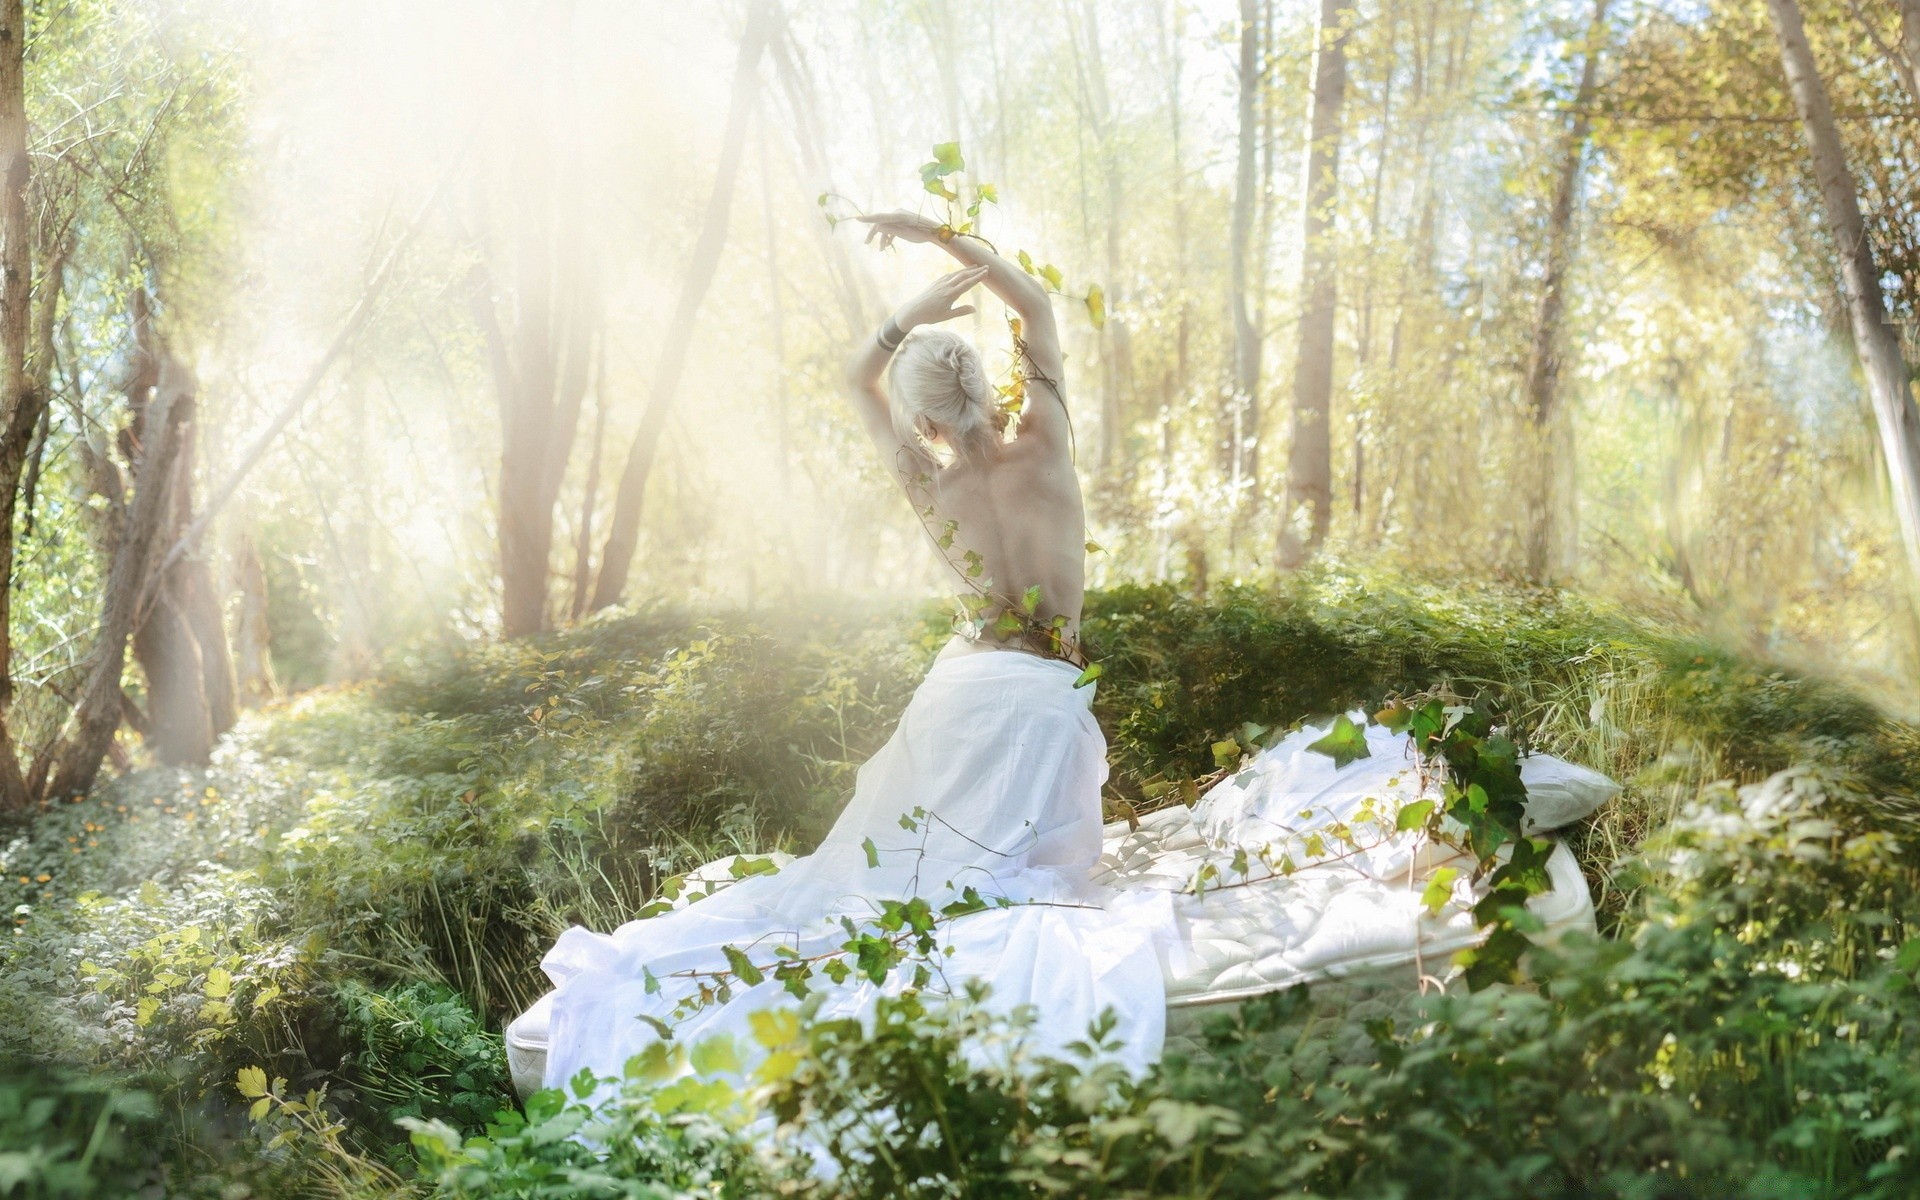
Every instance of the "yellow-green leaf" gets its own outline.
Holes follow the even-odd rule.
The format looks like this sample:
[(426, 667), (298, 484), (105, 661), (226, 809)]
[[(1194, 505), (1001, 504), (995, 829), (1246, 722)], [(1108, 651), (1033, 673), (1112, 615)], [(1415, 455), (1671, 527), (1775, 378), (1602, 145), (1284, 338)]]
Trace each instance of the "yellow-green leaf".
[(748, 1014), (748, 1022), (753, 1037), (761, 1046), (770, 1050), (785, 1046), (797, 1040), (800, 1032), (800, 1023), (798, 1015), (789, 1009), (775, 1008), (753, 1011)]
[(1240, 753), (1240, 745), (1234, 740), (1230, 738), (1212, 743), (1211, 750), (1216, 767), (1223, 769), (1231, 766), (1237, 759)]
[(1102, 329), (1106, 321), (1106, 309), (1103, 289), (1099, 284), (1091, 285), (1085, 298), (1090, 320), (1095, 329)]
[(239, 1069), (236, 1080), (238, 1089), (243, 1097), (252, 1098), (267, 1096), (267, 1077), (264, 1069), (254, 1066)]
[(1452, 899), (1452, 886), (1459, 873), (1456, 868), (1441, 868), (1434, 873), (1422, 893), (1422, 902), (1430, 914), (1437, 916)]
[(702, 1040), (692, 1048), (690, 1061), (694, 1070), (702, 1074), (739, 1071), (742, 1065), (734, 1038), (726, 1035), (717, 1035)]

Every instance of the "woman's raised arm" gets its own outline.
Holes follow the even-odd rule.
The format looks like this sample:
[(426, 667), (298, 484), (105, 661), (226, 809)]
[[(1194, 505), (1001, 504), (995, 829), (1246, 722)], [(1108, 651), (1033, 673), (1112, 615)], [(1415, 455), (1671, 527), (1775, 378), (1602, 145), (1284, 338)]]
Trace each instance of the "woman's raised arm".
[[(964, 265), (985, 270), (981, 281), (1021, 319), (1021, 339), (1025, 347), (1031, 379), (1051, 385), (1043, 390), (1052, 392), (1064, 418), (1065, 399), (1059, 388), (1064, 375), (1064, 357), (1049, 295), (1038, 281), (993, 250), (984, 240), (970, 235), (954, 234), (929, 218), (902, 209), (886, 213), (861, 215), (857, 219), (869, 225), (868, 242), (878, 238), (881, 250), (897, 241), (937, 244)], [(1036, 425), (1051, 427), (1056, 421), (1036, 411), (1031, 411), (1024, 429)]]

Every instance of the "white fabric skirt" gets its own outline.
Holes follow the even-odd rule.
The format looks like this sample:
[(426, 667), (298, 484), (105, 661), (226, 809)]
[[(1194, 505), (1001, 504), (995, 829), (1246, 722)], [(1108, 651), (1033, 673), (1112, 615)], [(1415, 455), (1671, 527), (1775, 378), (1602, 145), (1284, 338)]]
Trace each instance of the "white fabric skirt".
[[(676, 1005), (728, 964), (723, 947), (736, 947), (760, 967), (772, 967), (779, 945), (806, 956), (830, 953), (848, 939), (842, 917), (861, 922), (879, 916), (881, 901), (922, 897), (936, 912), (971, 888), (993, 906), (944, 923), (927, 993), (956, 992), (970, 978), (990, 983), (990, 1008), (1033, 1007), (1037, 1018), (1028, 1043), (1042, 1053), (1063, 1054), (1105, 1010), (1112, 1009), (1118, 1061), (1138, 1074), (1160, 1055), (1166, 1025), (1165, 960), (1173, 929), (1169, 897), (1112, 892), (1089, 882), (1102, 850), (1101, 787), (1107, 776), (1105, 739), (1090, 711), (1093, 687), (1074, 688), (1077, 667), (1017, 651), (988, 651), (937, 660), (915, 692), (891, 738), (858, 772), (855, 794), (817, 851), (770, 874), (747, 878), (689, 906), (623, 925), (609, 934), (568, 928), (541, 963), (555, 985), (544, 1084), (560, 1087), (582, 1068), (616, 1078), (627, 1060), (660, 1036), (647, 1017), (666, 1022), (685, 1045), (719, 1033), (749, 1039), (749, 1012), (799, 1003), (778, 980), (731, 985), (731, 998), (676, 1016)], [(827, 992), (820, 1016), (861, 1016), (881, 994), (898, 993), (913, 981), (911, 961), (876, 983), (856, 973), (837, 985), (816, 971), (808, 986)]]

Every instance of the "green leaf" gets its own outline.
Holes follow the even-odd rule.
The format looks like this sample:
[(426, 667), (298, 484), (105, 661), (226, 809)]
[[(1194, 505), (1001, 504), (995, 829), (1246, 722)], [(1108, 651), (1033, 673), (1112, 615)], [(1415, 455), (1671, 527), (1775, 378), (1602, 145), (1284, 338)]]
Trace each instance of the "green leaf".
[(1103, 665), (1099, 663), (1091, 663), (1080, 674), (1073, 685), (1076, 689), (1091, 684), (1103, 674)]
[(942, 169), (943, 174), (964, 170), (965, 164), (958, 141), (937, 144), (932, 148), (935, 161)]
[(1400, 701), (1394, 701), (1373, 714), (1373, 720), (1395, 734), (1405, 733), (1413, 721), (1413, 710)]
[(717, 1035), (700, 1040), (691, 1050), (690, 1062), (695, 1071), (701, 1074), (739, 1071), (742, 1065), (737, 1046), (733, 1037), (726, 1035)]
[(1085, 299), (1091, 323), (1096, 330), (1104, 328), (1107, 315), (1103, 288), (1096, 283), (1090, 287)]
[(1231, 767), (1238, 758), (1241, 751), (1239, 744), (1234, 740), (1230, 738), (1212, 743), (1211, 751), (1216, 767), (1223, 769)]
[(1404, 832), (1423, 827), (1436, 806), (1436, 802), (1430, 799), (1423, 799), (1403, 805), (1396, 818), (1396, 832)]
[(1024, 609), (1029, 613), (1037, 612), (1042, 596), (1042, 587), (1036, 584), (1025, 589), (1022, 599)]
[(1512, 982), (1517, 976), (1520, 957), (1533, 945), (1523, 933), (1510, 927), (1502, 926), (1494, 930), (1485, 943), (1455, 956), (1455, 961), (1465, 968), (1466, 982), (1471, 990), (1478, 991), (1492, 984)]
[(256, 1065), (239, 1069), (237, 1073), (237, 1086), (243, 1098), (257, 1098), (266, 1096), (268, 1092), (266, 1072)]
[(1422, 902), (1430, 914), (1437, 916), (1452, 899), (1452, 886), (1460, 872), (1455, 868), (1448, 867), (1437, 870), (1427, 884), (1422, 893)]
[(1017, 251), (1017, 261), (1024, 271), (1029, 274), (1034, 274), (1036, 270), (1035, 264), (1028, 253), (1024, 250)]
[(1370, 753), (1363, 730), (1345, 714), (1337, 714), (1328, 733), (1308, 746), (1309, 750), (1325, 754), (1333, 758), (1337, 769), (1343, 768), (1356, 759), (1370, 757)]
[(979, 199), (989, 203), (998, 204), (998, 194), (996, 185), (983, 183), (978, 185), (976, 190)]
[(1039, 273), (1049, 286), (1057, 290), (1061, 287), (1063, 280), (1063, 274), (1054, 264), (1046, 264), (1040, 268)]
[(863, 840), (862, 847), (865, 854), (867, 864), (869, 868), (877, 868), (879, 864), (878, 848), (872, 838), (869, 837)]
[(1906, 941), (1900, 946), (1894, 961), (1897, 969), (1910, 973), (1920, 968), (1920, 938), (1914, 938)]
[[(623, 1075), (626, 1079), (650, 1082), (659, 1082), (671, 1077), (676, 1070), (675, 1053), (664, 1039), (649, 1044), (639, 1053), (629, 1058), (623, 1066)], [(589, 1095), (593, 1081), (589, 1080)]]
[(741, 949), (731, 945), (724, 945), (722, 950), (733, 972), (744, 985), (751, 986), (761, 983), (765, 978), (763, 973)]

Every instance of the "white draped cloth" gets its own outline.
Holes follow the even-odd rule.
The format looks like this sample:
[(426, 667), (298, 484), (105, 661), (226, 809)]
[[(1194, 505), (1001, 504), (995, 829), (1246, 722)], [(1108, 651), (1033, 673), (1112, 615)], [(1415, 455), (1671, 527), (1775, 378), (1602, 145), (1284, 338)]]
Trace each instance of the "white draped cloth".
[[(971, 888), (991, 907), (943, 922), (929, 992), (956, 991), (969, 978), (990, 983), (989, 1006), (1002, 1011), (1029, 1004), (1037, 1016), (1028, 1045), (1059, 1056), (1111, 1008), (1117, 1061), (1138, 1074), (1159, 1059), (1165, 1028), (1165, 959), (1173, 934), (1169, 897), (1111, 892), (1089, 882), (1102, 850), (1101, 787), (1107, 776), (1105, 739), (1090, 711), (1093, 687), (1073, 687), (1079, 670), (1066, 662), (998, 649), (937, 660), (919, 685), (889, 741), (859, 769), (855, 794), (817, 851), (770, 874), (749, 877), (689, 906), (628, 923), (606, 935), (575, 926), (562, 934), (541, 964), (554, 983), (545, 1086), (562, 1086), (583, 1068), (611, 1077), (660, 1035), (646, 1017), (668, 1023), (683, 1045), (724, 1033), (750, 1044), (749, 1013), (799, 1003), (772, 975), (752, 987), (733, 982), (729, 999), (675, 1014), (702, 974), (729, 970), (723, 947), (736, 947), (760, 967), (771, 967), (780, 944), (805, 957), (831, 953), (848, 939), (841, 918), (850, 917), (869, 933), (882, 901), (922, 897), (936, 912)], [(877, 984), (856, 972), (837, 985), (816, 971), (808, 986), (826, 992), (820, 1016), (859, 1016), (913, 983), (911, 960)]]

